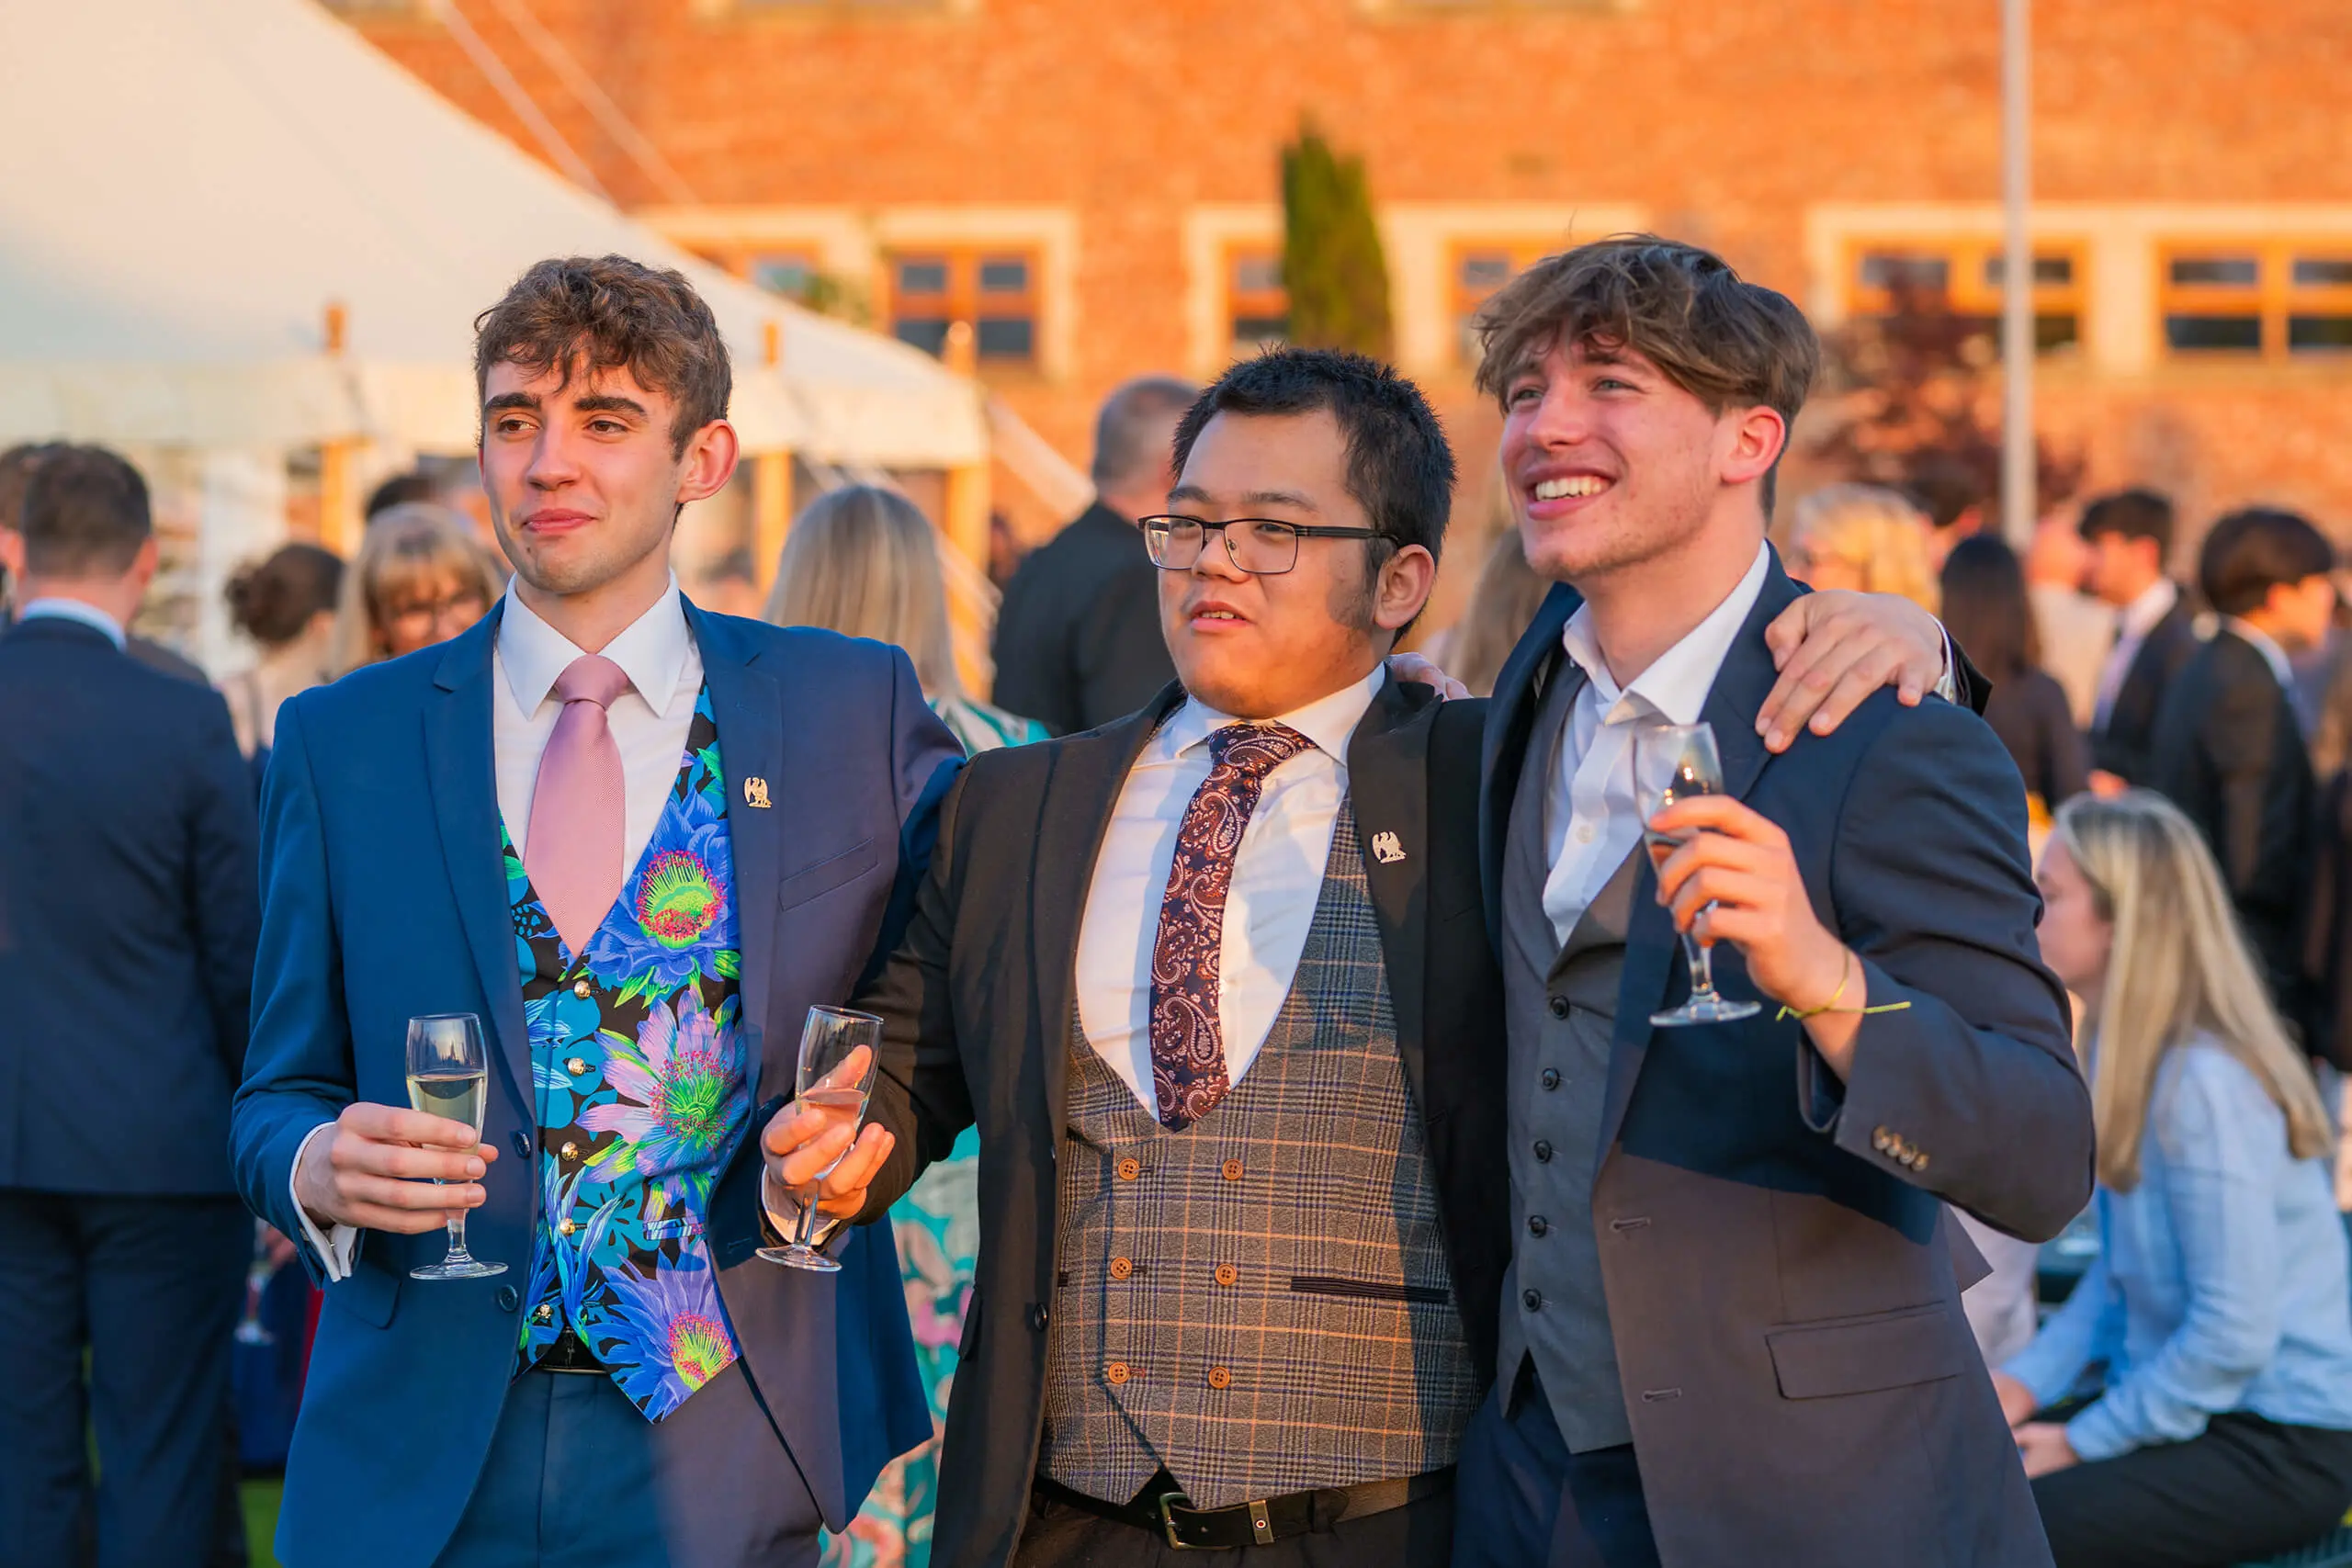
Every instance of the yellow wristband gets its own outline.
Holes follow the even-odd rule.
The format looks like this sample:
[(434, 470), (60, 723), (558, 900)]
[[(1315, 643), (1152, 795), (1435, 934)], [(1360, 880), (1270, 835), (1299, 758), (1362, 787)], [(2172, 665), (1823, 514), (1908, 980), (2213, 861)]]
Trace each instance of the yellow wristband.
[(1835, 1012), (1849, 1012), (1866, 1016), (1905, 1010), (1912, 1005), (1907, 1000), (1857, 1009), (1840, 1009), (1838, 1005), (1850, 983), (1854, 973), (1855, 955), (1849, 947), (1845, 951), (1840, 982), (1826, 1002), (1814, 1008), (1799, 1010), (1783, 1005), (1779, 1010), (1775, 1021), (1803, 1021)]

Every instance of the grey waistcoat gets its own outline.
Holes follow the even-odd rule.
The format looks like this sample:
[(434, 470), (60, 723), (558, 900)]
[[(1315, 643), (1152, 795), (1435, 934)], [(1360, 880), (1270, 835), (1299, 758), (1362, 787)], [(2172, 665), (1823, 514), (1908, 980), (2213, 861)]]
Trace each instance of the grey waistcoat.
[(1413, 1475), (1450, 1464), (1480, 1393), (1453, 1299), (1422, 1128), (1399, 1055), (1383, 953), (1351, 807), (1342, 805), (1317, 905), (1293, 986), (1249, 1072), (1210, 1114), (1182, 1134), (1164, 1129), (1072, 1025), (1065, 1155), (1058, 1162), (1060, 1277), (1050, 1317), (1043, 1473), (1090, 1496), (1126, 1502), (1164, 1465), (1196, 1506), (1218, 1506), (1303, 1490)]
[(1532, 1357), (1569, 1450), (1579, 1452), (1631, 1442), (1600, 1272), (1591, 1210), (1611, 1035), (1640, 847), (1622, 863), (1562, 945), (1542, 904), (1548, 872), (1545, 818), (1573, 704), (1587, 679), (1572, 661), (1562, 660), (1544, 696), (1528, 745), (1507, 834), (1501, 902), (1508, 1053), (1514, 1258), (1503, 1289), (1497, 1376), (1507, 1396), (1525, 1354)]

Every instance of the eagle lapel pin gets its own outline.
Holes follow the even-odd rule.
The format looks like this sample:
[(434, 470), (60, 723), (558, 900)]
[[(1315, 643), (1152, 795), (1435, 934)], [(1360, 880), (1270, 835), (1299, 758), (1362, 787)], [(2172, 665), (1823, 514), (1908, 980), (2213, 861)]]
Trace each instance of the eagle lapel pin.
[(743, 793), (747, 806), (758, 809), (770, 809), (771, 802), (767, 781), (759, 776), (749, 776), (743, 780)]
[(1382, 863), (1392, 863), (1404, 861), (1407, 857), (1396, 834), (1392, 831), (1383, 831), (1374, 834), (1372, 845), (1375, 859)]

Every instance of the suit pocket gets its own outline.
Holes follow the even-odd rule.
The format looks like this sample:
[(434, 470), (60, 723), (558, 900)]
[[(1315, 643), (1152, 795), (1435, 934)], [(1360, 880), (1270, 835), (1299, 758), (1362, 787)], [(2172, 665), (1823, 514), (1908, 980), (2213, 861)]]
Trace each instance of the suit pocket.
[(855, 846), (825, 858), (780, 878), (778, 909), (788, 909), (846, 885), (873, 870), (880, 857), (871, 836)]
[(1932, 1303), (1871, 1315), (1768, 1331), (1767, 1339), (1781, 1395), (1792, 1400), (1857, 1394), (1917, 1384), (1957, 1375), (1963, 1367), (1963, 1337), (1946, 1304)]
[(1337, 1277), (1303, 1275), (1292, 1277), (1288, 1288), (1292, 1293), (1404, 1304), (1442, 1305), (1451, 1300), (1450, 1292), (1442, 1287), (1414, 1285), (1401, 1281), (1368, 1280)]

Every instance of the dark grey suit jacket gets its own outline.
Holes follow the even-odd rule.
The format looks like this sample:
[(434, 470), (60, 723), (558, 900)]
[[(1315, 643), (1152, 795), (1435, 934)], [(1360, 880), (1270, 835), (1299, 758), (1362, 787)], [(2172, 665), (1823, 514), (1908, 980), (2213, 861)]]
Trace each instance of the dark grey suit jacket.
[(2154, 766), (2153, 750), (2158, 716), (2168, 687), (2199, 647), (2185, 592), (2143, 639), (2126, 673), (2104, 724), (2091, 736), (2092, 765), (2138, 785), (2150, 786)]
[(1025, 558), (1004, 592), (995, 631), (993, 703), (1011, 712), (1037, 719), (1058, 736), (1097, 728), (1142, 707), (1176, 675), (1158, 616), (1158, 578), (1135, 523), (1098, 502)]
[[(1778, 759), (1764, 751), (1753, 721), (1776, 676), (1763, 629), (1800, 592), (1776, 563), (1706, 702), (1731, 792), (1786, 830), (1815, 909), (1862, 958), (1871, 1005), (1909, 1004), (1864, 1021), (1850, 1080), (1842, 1084), (1773, 1008), (1743, 1023), (1654, 1031), (1647, 1015), (1688, 992), (1673, 930), (1647, 870), (1637, 887), (1611, 1049), (1591, 1213), (1624, 1396), (1653, 1525), (1665, 1568), (1758, 1564), (1975, 1567), (2049, 1562), (2034, 1504), (1960, 1304), (1945, 1201), (2029, 1239), (2052, 1236), (2085, 1205), (2092, 1186), (2093, 1119), (2071, 1049), (2064, 993), (2039, 960), (2021, 778), (1988, 727), (1962, 708), (1931, 700), (1911, 709), (1881, 691), (1828, 737), (1803, 736)], [(1504, 839), (1542, 681), (1555, 678), (1574, 591), (1555, 587), (1501, 675), (1488, 716), (1482, 837), (1488, 922), (1497, 931)], [(1728, 995), (1755, 995), (1736, 949), (1717, 947), (1714, 976)]]
[[(865, 1217), (876, 1217), (910, 1182), (920, 1163), (944, 1156), (964, 1126), (979, 1126), (981, 1239), (943, 1456), (933, 1561), (942, 1568), (1004, 1564), (1016, 1548), (1038, 1454), (1058, 1233), (1056, 1153), (1067, 1124), (1065, 1084), (1080, 927), (1105, 828), (1135, 757), (1183, 693), (1171, 685), (1146, 708), (1109, 727), (1066, 739), (982, 753), (970, 762), (942, 809), (939, 839), (903, 943), (855, 1004), (886, 1018), (885, 1042), (869, 1117), (897, 1134), (897, 1150), (874, 1184)], [(1437, 704), (1429, 687), (1388, 682), (1350, 741), (1347, 773), (1396, 1013), (1399, 1053), (1424, 1122), (1459, 1308), (1482, 1376), (1492, 1370), (1501, 1273), (1510, 1250), (1500, 985), (1481, 919), (1476, 823), (1482, 703)], [(1405, 856), (1385, 862), (1370, 851), (1374, 833), (1395, 831)]]

